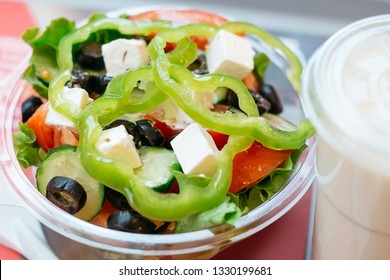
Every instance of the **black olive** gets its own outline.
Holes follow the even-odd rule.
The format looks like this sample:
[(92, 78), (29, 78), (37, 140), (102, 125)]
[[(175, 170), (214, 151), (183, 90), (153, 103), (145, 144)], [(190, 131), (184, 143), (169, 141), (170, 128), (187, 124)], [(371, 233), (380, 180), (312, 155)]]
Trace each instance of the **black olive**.
[(48, 182), (46, 190), (46, 198), (54, 204), (65, 211), (71, 214), (75, 214), (83, 208), (86, 202), (87, 195), (83, 187), (76, 181), (70, 178), (61, 176), (55, 176)]
[(22, 103), (22, 109), (21, 107), (22, 113), (22, 121), (25, 122), (28, 120), (43, 103), (40, 98), (33, 96), (31, 96)]
[(229, 105), (235, 108), (239, 108), (239, 106), (238, 97), (236, 93), (230, 89), (229, 88), (227, 92), (226, 99), (221, 103), (228, 105)]
[(174, 150), (173, 149), (171, 145), (171, 141), (181, 132), (177, 132), (179, 133), (176, 133), (170, 136), (165, 142), (163, 146), (165, 148), (170, 150)]
[(118, 211), (110, 215), (107, 220), (107, 227), (111, 229), (135, 233), (141, 233), (146, 234), (153, 233), (156, 227), (154, 223), (135, 212), (131, 211)]
[(106, 186), (105, 189), (106, 198), (111, 205), (116, 208), (120, 210), (130, 210), (131, 208), (125, 196), (119, 192), (114, 190), (111, 188)]
[[(261, 95), (253, 90), (249, 90), (249, 91), (257, 106), (260, 115), (262, 115), (270, 110), (271, 106), (270, 102)], [(227, 93), (226, 99), (222, 102), (225, 104), (229, 105), (234, 108), (240, 110), (239, 106), (239, 102), (237, 94), (233, 91), (229, 89)]]
[(271, 107), (271, 106), (270, 102), (261, 95), (261, 94), (251, 90), (249, 90), (257, 106), (259, 113), (259, 115), (263, 115), (265, 113), (270, 111)]
[(72, 71), (70, 80), (67, 84), (67, 86), (71, 88), (76, 87), (80, 87), (85, 89), (87, 83), (89, 79), (89, 74), (85, 71), (81, 69), (77, 68), (74, 68)]
[(102, 94), (106, 89), (108, 84), (112, 79), (113, 78), (105, 75), (90, 75), (90, 76), (84, 87), (83, 87), (87, 92), (91, 93), (95, 93)]
[(160, 130), (156, 129), (153, 125), (151, 121), (147, 120), (143, 119), (145, 120), (140, 120), (136, 121), (136, 123), (138, 127), (139, 132), (141, 136), (142, 145), (145, 146), (150, 146), (157, 147), (161, 145), (164, 139), (164, 138)]
[(141, 134), (140, 134), (138, 126), (132, 122), (122, 119), (117, 119), (108, 125), (104, 127), (104, 130), (107, 129), (119, 126), (119, 125), (123, 125), (129, 134), (133, 136), (133, 140), (136, 147), (136, 148), (140, 148), (142, 146), (142, 142), (141, 138), (142, 138)]
[(193, 63), (188, 66), (188, 69), (194, 73), (200, 75), (209, 73), (208, 72), (208, 70), (206, 62), (206, 58), (204, 53), (200, 53), (197, 58)]
[(75, 56), (75, 60), (81, 67), (94, 70), (102, 70), (106, 67), (105, 66), (102, 54), (101, 45), (100, 43), (94, 42), (88, 42), (84, 44), (76, 51)]
[(275, 114), (280, 114), (283, 110), (283, 106), (273, 86), (268, 84), (262, 84), (260, 87), (259, 92), (264, 98), (268, 100), (271, 105), (271, 110), (270, 108), (269, 112)]

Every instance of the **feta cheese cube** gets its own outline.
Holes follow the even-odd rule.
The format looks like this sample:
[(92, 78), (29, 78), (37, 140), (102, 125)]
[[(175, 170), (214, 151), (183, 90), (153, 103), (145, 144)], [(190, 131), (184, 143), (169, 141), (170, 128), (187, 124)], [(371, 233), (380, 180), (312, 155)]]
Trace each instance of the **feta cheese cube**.
[(139, 39), (125, 39), (121, 38), (102, 45), (102, 52), (103, 58), (107, 72), (106, 75), (112, 77), (122, 73), (129, 69), (149, 64), (150, 60), (149, 56), (146, 49), (146, 41)]
[[(76, 106), (82, 110), (92, 99), (89, 98), (88, 92), (81, 88), (72, 88), (64, 87), (61, 95), (64, 100), (71, 102)], [(45, 121), (46, 124), (54, 126), (73, 127), (74, 129), (75, 124), (70, 120), (63, 115), (54, 110), (48, 101), (48, 112)]]
[(193, 123), (188, 126), (171, 141), (171, 145), (185, 174), (190, 175), (196, 175), (213, 176), (217, 167), (217, 160), (219, 152), (212, 138), (204, 128), (197, 123)]
[(64, 87), (63, 90), (62, 94), (62, 98), (68, 101), (73, 102), (76, 106), (82, 110), (85, 108), (88, 103), (92, 101), (92, 100), (89, 96), (88, 92), (82, 88), (72, 88)]
[(229, 75), (242, 79), (252, 71), (254, 67), (254, 52), (249, 41), (228, 31), (220, 30), (206, 50), (206, 58), (208, 69), (210, 73), (217, 73)]
[(75, 127), (75, 123), (67, 118), (63, 115), (54, 110), (51, 105), (50, 102), (47, 102), (48, 110), (46, 117), (45, 122), (47, 125), (54, 126), (69, 127), (73, 128)]
[(105, 130), (103, 130), (102, 134), (98, 140), (96, 146), (97, 149), (104, 154), (114, 159), (124, 160), (128, 162), (133, 168), (139, 168), (142, 164), (140, 157), (136, 148), (133, 140), (133, 136), (127, 133), (126, 129), (123, 125), (119, 125), (119, 126)]

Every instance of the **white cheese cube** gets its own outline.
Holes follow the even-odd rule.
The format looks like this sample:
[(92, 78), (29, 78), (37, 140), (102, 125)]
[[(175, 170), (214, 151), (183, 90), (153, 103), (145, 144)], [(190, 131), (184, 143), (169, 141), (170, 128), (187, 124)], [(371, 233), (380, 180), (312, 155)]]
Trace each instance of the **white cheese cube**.
[(50, 102), (47, 102), (48, 110), (45, 121), (46, 124), (52, 126), (70, 127), (74, 128), (75, 126), (74, 122), (73, 122), (67, 118), (63, 115), (54, 110), (50, 104)]
[[(92, 99), (89, 98), (88, 92), (81, 88), (72, 88), (64, 87), (61, 95), (63, 99), (74, 104), (76, 106), (82, 110)], [(45, 121), (46, 124), (54, 126), (75, 127), (74, 123), (63, 115), (54, 110), (48, 101), (48, 112)]]
[(171, 141), (171, 145), (185, 174), (190, 175), (203, 175), (211, 177), (215, 173), (217, 165), (217, 160), (219, 152), (212, 138), (204, 128), (197, 123), (193, 123), (188, 126)]
[(134, 143), (132, 135), (128, 134), (124, 126), (120, 124), (119, 126), (105, 130), (103, 130), (102, 134), (97, 142), (96, 147), (100, 152), (114, 159), (122, 160), (126, 161), (134, 168), (141, 167), (142, 163), (137, 150)]
[(125, 39), (121, 38), (102, 45), (102, 52), (103, 58), (107, 72), (106, 75), (112, 77), (122, 73), (129, 69), (149, 64), (150, 60), (149, 56), (146, 49), (146, 41), (139, 39)]
[(241, 79), (248, 75), (254, 69), (254, 52), (249, 41), (228, 31), (220, 30), (206, 50), (206, 58), (208, 69), (210, 73), (217, 73), (229, 75)]
[(73, 102), (76, 106), (82, 110), (85, 108), (88, 103), (92, 101), (87, 91), (81, 88), (72, 88), (64, 87), (63, 90), (62, 94), (62, 98), (68, 101)]

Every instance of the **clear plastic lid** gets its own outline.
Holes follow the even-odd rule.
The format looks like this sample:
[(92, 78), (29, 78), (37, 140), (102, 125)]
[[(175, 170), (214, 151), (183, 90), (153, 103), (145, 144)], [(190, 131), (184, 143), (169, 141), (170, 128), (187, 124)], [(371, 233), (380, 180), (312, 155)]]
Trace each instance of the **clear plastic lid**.
[(357, 164), (379, 173), (383, 176), (390, 177), (390, 22), (390, 15), (382, 15), (359, 21), (344, 28), (334, 35), (318, 50), (309, 63), (304, 76), (303, 96), (305, 108), (319, 135), (342, 154)]

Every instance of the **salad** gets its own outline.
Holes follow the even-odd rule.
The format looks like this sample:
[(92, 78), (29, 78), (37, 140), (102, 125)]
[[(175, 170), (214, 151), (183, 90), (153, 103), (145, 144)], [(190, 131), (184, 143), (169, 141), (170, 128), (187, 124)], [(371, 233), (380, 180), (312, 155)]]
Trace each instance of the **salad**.
[(124, 15), (113, 17), (98, 13), (92, 15), (86, 23), (80, 26), (64, 18), (55, 19), (42, 34), (37, 28), (26, 30), (22, 38), (34, 49), (23, 78), (32, 85), (36, 94), (22, 103), (22, 118), (13, 138), (18, 160), (24, 168), (35, 167), (37, 189), (54, 204), (74, 216), (97, 225), (117, 230), (140, 233), (176, 233), (194, 231), (225, 223), (233, 225), (240, 217), (269, 199), (285, 184), (305, 146), (306, 139), (315, 133), (309, 121), (304, 119), (296, 126), (279, 116), (283, 107), (273, 86), (266, 82), (265, 71), (271, 62), (267, 55), (253, 48), (251, 40), (260, 40), (279, 51), (290, 63), (286, 74), (294, 89), (299, 93), (302, 68), (299, 60), (292, 51), (273, 35), (250, 23), (229, 21), (217, 15), (195, 10), (158, 10), (135, 15)]

